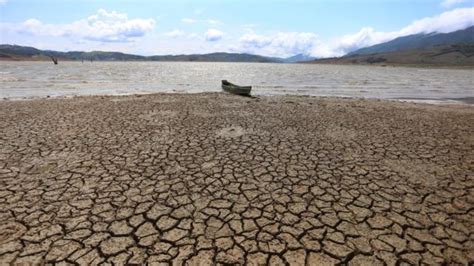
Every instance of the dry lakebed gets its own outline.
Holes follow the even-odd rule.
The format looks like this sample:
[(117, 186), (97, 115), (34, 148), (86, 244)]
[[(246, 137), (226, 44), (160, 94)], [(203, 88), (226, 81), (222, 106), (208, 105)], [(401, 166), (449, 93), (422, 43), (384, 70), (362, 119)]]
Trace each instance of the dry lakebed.
[(22, 101), (0, 100), (0, 264), (128, 264), (217, 265), (221, 264), (322, 265), (345, 264), (356, 265), (452, 264), (466, 265), (474, 263), (474, 108), (470, 105), (434, 105), (374, 100), (291, 96), (267, 96), (248, 98), (219, 93), (167, 94), (77, 97), (69, 99), (38, 99)]

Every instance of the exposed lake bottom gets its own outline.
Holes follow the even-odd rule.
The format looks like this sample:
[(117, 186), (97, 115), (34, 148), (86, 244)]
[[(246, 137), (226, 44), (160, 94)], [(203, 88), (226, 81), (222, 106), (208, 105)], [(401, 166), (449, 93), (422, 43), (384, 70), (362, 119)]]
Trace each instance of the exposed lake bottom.
[(29, 101), (0, 101), (0, 257), (0, 265), (34, 265), (72, 263), (83, 265), (98, 264), (265, 265), (394, 265), (398, 263), (438, 265), (469, 265), (474, 259), (472, 250), (473, 190), (474, 107), (462, 105), (434, 105), (392, 102), (383, 100), (349, 99), (329, 97), (263, 96), (252, 98), (221, 93), (177, 94), (156, 93), (152, 95), (83, 97), (68, 99), (37, 99)]

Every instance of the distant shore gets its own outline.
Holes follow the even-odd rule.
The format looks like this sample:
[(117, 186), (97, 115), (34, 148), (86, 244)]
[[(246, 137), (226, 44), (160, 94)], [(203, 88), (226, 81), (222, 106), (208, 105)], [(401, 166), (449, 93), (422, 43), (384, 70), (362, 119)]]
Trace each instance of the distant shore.
[[(254, 63), (277, 64), (308, 64), (335, 65), (358, 66), (390, 67), (399, 67), (422, 68), (430, 68), (437, 69), (435, 68), (446, 69), (474, 69), (474, 65), (463, 65), (441, 64), (436, 64), (404, 63), (376, 63), (372, 64), (366, 63), (356, 63), (334, 60), (320, 60), (316, 61), (306, 61), (289, 63), (279, 62), (240, 62), (238, 61), (234, 63)], [(30, 58), (32, 57), (4, 58), (0, 57), (0, 62), (4, 61), (5, 62), (47, 62), (52, 60), (46, 57)], [(93, 60), (93, 62), (158, 62), (209, 62), (220, 63), (218, 62), (233, 63), (228, 61), (191, 61), (187, 60), (179, 61), (174, 60), (166, 61), (135, 60)], [(59, 58), (59, 64), (62, 62), (80, 62), (83, 60), (79, 60), (65, 59)], [(84, 62), (90, 62), (90, 60), (84, 60)]]
[(439, 64), (431, 64), (409, 63), (376, 63), (372, 64), (364, 63), (356, 63), (337, 61), (329, 61), (325, 62), (323, 59), (319, 61), (315, 61), (301, 62), (298, 63), (307, 64), (334, 65), (357, 66), (363, 66), (386, 67), (399, 67), (422, 68), (429, 68), (438, 69), (436, 68), (445, 69), (474, 69), (474, 65), (461, 65)]

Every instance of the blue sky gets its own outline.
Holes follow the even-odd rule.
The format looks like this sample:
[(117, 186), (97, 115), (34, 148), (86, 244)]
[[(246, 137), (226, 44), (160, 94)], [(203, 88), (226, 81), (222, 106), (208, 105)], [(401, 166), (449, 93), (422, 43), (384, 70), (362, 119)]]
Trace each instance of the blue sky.
[(0, 43), (28, 45), (44, 49), (66, 50), (109, 50), (148, 55), (161, 54), (202, 53), (221, 51), (232, 52), (246, 52), (272, 56), (288, 56), (300, 53), (321, 57), (338, 56), (355, 49), (389, 40), (400, 36), (423, 32), (448, 32), (474, 25), (474, 0), (392, 0), (388, 1), (380, 0), (332, 0), (308, 1), (303, 0), (255, 1), (244, 0), (172, 1), (118, 0), (113, 1), (85, 0), (0, 0)]

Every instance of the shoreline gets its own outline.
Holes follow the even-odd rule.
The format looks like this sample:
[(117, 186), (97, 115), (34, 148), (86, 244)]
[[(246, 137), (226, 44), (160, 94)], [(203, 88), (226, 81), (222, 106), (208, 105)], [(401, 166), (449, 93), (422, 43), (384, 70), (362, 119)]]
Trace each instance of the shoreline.
[[(339, 62), (323, 62), (305, 61), (288, 63), (282, 62), (258, 62), (220, 61), (175, 61), (171, 60), (167, 61), (140, 60), (97, 60), (92, 62), (97, 63), (105, 62), (109, 63), (111, 62), (118, 63), (140, 63), (138, 62), (151, 63), (155, 62), (158, 63), (231, 63), (258, 64), (293, 64), (316, 65), (330, 65), (353, 66), (385, 67), (400, 68), (409, 68), (432, 69), (441, 69), (464, 70), (474, 70), (474, 65), (460, 65), (438, 64), (427, 64), (405, 63), (388, 63), (380, 64), (376, 63), (372, 64), (359, 64)], [(51, 62), (50, 57), (45, 59), (0, 59), (0, 62)], [(76, 60), (64, 59), (58, 62), (64, 62), (81, 62), (81, 60)], [(89, 63), (89, 61), (84, 61), (84, 63)]]
[[(474, 97), (450, 98), (434, 99), (436, 98), (374, 98), (364, 97), (342, 96), (330, 96), (308, 95), (285, 94), (283, 95), (252, 95), (247, 98), (288, 97), (324, 99), (344, 99), (376, 101), (398, 102), (403, 103), (423, 104), (440, 106), (447, 105), (447, 106), (456, 105), (469, 106), (474, 105)], [(154, 95), (200, 95), (227, 94), (224, 92), (148, 92), (143, 93), (105, 94), (75, 95), (47, 96), (11, 98), (3, 97), (0, 101), (27, 101), (42, 100), (65, 99), (85, 98), (94, 97), (128, 97), (126, 96), (138, 97)]]
[(310, 61), (306, 62), (298, 62), (301, 64), (327, 65), (331, 65), (352, 66), (367, 66), (377, 67), (400, 68), (410, 68), (433, 69), (441, 69), (462, 70), (474, 70), (474, 65), (454, 65), (432, 64), (428, 64), (394, 63), (388, 63), (380, 64), (376, 63), (372, 64), (359, 64), (339, 62), (315, 62)]

